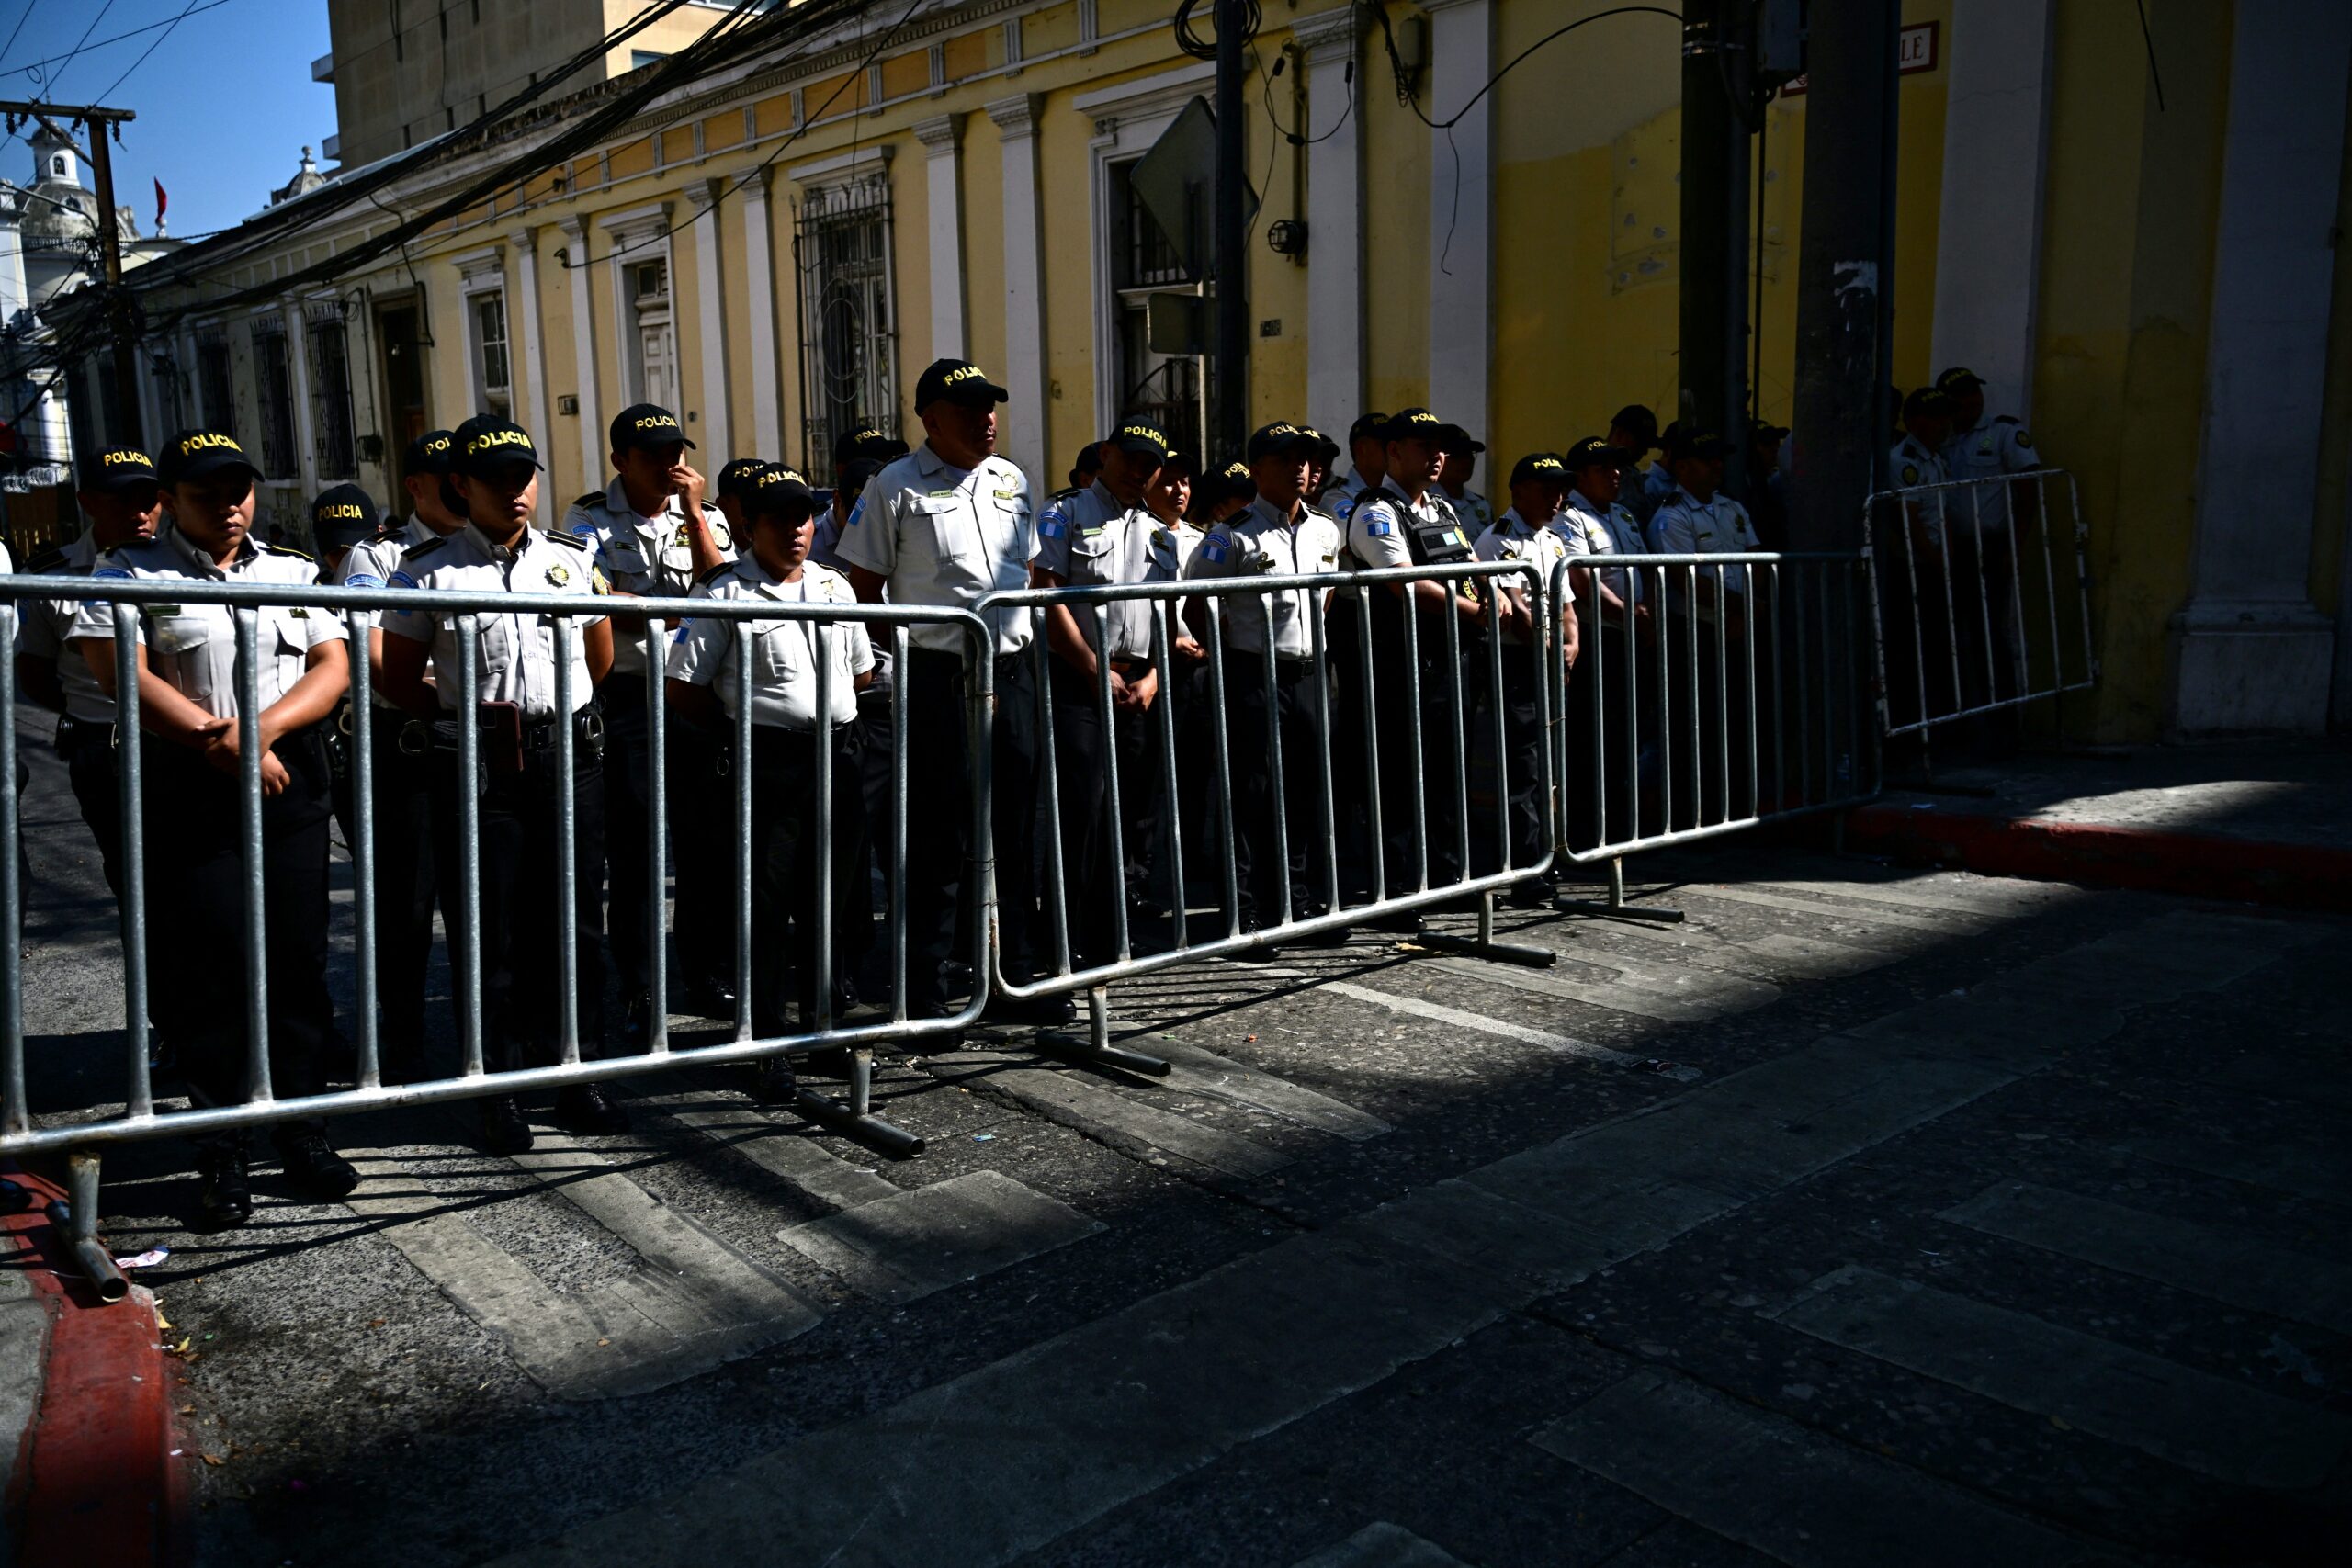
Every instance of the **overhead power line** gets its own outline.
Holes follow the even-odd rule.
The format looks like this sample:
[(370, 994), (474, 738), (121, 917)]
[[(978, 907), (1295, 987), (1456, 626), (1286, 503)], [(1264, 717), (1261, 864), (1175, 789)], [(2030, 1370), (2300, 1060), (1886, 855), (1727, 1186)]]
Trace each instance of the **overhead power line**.
[(170, 28), (188, 16), (198, 15), (227, 4), (231, 0), (206, 0), (182, 15), (123, 31), (94, 44), (78, 44), (74, 50), (23, 66), (0, 70), (0, 76), (32, 73), (69, 60), (80, 53), (98, 49), (161, 28)]

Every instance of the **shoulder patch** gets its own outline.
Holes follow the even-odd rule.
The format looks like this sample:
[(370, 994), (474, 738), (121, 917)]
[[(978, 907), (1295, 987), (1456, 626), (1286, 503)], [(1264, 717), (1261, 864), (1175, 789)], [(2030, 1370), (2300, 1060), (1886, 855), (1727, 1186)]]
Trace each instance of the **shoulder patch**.
[(1903, 482), (1907, 485), (1917, 484), (1920, 475), (1919, 470), (1916, 465), (1907, 463), (1904, 467), (1902, 472)]
[(394, 570), (389, 580), (389, 586), (395, 588), (414, 589), (418, 587), (416, 580), (405, 570)]
[(2032, 442), (2027, 431), (2020, 427), (2014, 437), (2014, 443), (2018, 448), (2030, 450), (2032, 446)]
[(574, 533), (563, 533), (550, 530), (546, 533), (549, 541), (577, 550), (587, 551), (591, 547), (587, 539)]
[(94, 579), (130, 580), (134, 576), (130, 571), (120, 567), (110, 564), (95, 568), (91, 574)]
[(345, 577), (340, 586), (354, 589), (378, 589), (385, 586), (384, 581), (371, 573), (363, 572)]
[(444, 547), (447, 543), (448, 536), (441, 536), (411, 547), (402, 552), (401, 558), (404, 563), (419, 560)]

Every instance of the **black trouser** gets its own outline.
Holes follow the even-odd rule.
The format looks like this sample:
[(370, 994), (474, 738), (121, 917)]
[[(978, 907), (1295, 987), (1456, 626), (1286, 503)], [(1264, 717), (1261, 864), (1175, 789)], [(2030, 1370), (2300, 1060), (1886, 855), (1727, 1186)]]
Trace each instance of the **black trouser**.
[[(751, 862), (752, 1021), (755, 1032), (763, 1040), (791, 1032), (788, 1004), (797, 998), (804, 1028), (814, 1029), (817, 1003), (818, 872), (826, 826), (819, 820), (817, 806), (819, 752), (816, 735), (762, 725), (752, 730)], [(865, 819), (862, 792), (863, 734), (854, 722), (835, 730), (831, 755), (831, 881), (832, 986), (847, 975), (855, 954), (844, 951), (842, 933), (867, 910)]]
[[(1125, 860), (1134, 848), (1138, 800), (1148, 801), (1156, 792), (1147, 762), (1157, 754), (1147, 747), (1151, 716), (1142, 710), (1114, 708), (1107, 733), (1096, 680), (1081, 674), (1056, 657), (1051, 676), (1065, 922), (1075, 967), (1115, 959), (1115, 922), (1126, 893)], [(1114, 857), (1108, 776), (1114, 761), (1119, 776), (1122, 842), (1119, 856)], [(1114, 667), (1125, 679), (1138, 679), (1148, 667), (1138, 661), (1114, 660)], [(1040, 927), (1041, 935), (1051, 931), (1050, 920)]]
[(718, 982), (731, 991), (736, 973), (732, 856), (717, 852), (732, 837), (726, 826), (733, 821), (733, 797), (725, 782), (723, 759), (731, 747), (731, 734), (683, 718), (673, 710), (665, 729), (665, 801), (675, 894), (673, 914), (676, 964), (669, 991), (677, 996), (677, 978), (697, 986)]
[[(459, 834), (460, 783), (475, 788), (479, 804), (479, 863), (481, 1026), (485, 1065), (495, 1070), (555, 1063), (560, 1049), (560, 810), (561, 784), (549, 720), (528, 723), (521, 772), (481, 771), (474, 780), (460, 781), (453, 719), (436, 725), (432, 776), (434, 836), (440, 885), (453, 890), (463, 886)], [(574, 849), (578, 1027), (582, 1057), (602, 1055), (604, 970), (596, 938), (597, 868), (605, 849), (605, 776), (582, 716), (575, 716)], [(462, 1027), (466, 938), (462, 930), (452, 930), (453, 992)]]
[(1657, 803), (1662, 668), (1657, 636), (1663, 620), (1606, 620), (1588, 627), (1579, 659), (1568, 673), (1565, 728), (1566, 774), (1562, 781), (1564, 840), (1581, 851), (1603, 842), (1619, 842), (1664, 826)]
[[(438, 881), (435, 850), (430, 727), (392, 710), (376, 709), (370, 716), (374, 899), (379, 1037), (386, 1077), (409, 1081), (422, 1076), (425, 999)], [(356, 845), (350, 822), (345, 820), (346, 840)]]
[[(1272, 926), (1288, 918), (1309, 918), (1324, 907), (1329, 825), (1320, 775), (1325, 723), (1312, 660), (1273, 660), (1273, 703), (1271, 726), (1264, 658), (1228, 649), (1226, 655), (1228, 743), (1234, 800), (1236, 871), (1245, 925)], [(1277, 773), (1270, 731), (1278, 731), (1281, 754)], [(1286, 909), (1282, 886), (1285, 862), (1290, 886)], [(1276, 834), (1276, 799), (1283, 807), (1282, 836)]]
[[(1507, 645), (1503, 649), (1500, 703), (1502, 735), (1495, 773), (1496, 786), (1505, 792), (1502, 821), (1507, 830), (1508, 863), (1514, 868), (1532, 867), (1549, 852), (1542, 791), (1542, 749), (1545, 743), (1542, 695), (1529, 649), (1523, 645)], [(1497, 695), (1491, 680), (1479, 682), (1470, 742), (1473, 750), (1493, 750)], [(1481, 874), (1504, 870), (1503, 845), (1498, 845), (1492, 815), (1474, 836), (1481, 846)]]
[(119, 904), (122, 890), (120, 867), (122, 826), (119, 765), (114, 724), (62, 717), (55, 735), (58, 752), (66, 764), (71, 788), (99, 850), (104, 879)]
[(1679, 608), (1669, 622), (1667, 704), (1672, 716), (1668, 770), (1672, 828), (1712, 825), (1753, 812), (1755, 798), (1748, 772), (1754, 761), (1749, 714), (1748, 660), (1746, 652), (1744, 596), (1726, 591), (1721, 618), (1715, 613), (1714, 587), (1702, 578), (1698, 584), (1699, 603), (1706, 613), (1695, 617)]
[[(241, 1104), (248, 1098), (247, 871), (239, 778), (220, 773), (186, 748), (149, 736), (141, 754), (147, 943), (151, 995), (157, 999), (192, 1100), (200, 1107)], [(322, 739), (313, 728), (282, 737), (273, 750), (288, 773), (287, 788), (262, 800), (262, 894), (270, 1089), (277, 1100), (293, 1100), (321, 1092), (334, 1027), (327, 985), (329, 769)], [(243, 1147), (243, 1132), (200, 1136), (202, 1146)]]
[(650, 871), (650, 841), (654, 831), (650, 806), (651, 759), (644, 672), (616, 673), (600, 688), (605, 728), (604, 765), (605, 837), (600, 858), (610, 903), (599, 928), (605, 932), (614, 967), (624, 997), (650, 990), (651, 954), (664, 927), (659, 882)]
[[(1415, 750), (1409, 706), (1414, 666), (1408, 661), (1400, 615), (1385, 614), (1376, 602), (1371, 664), (1375, 676), (1375, 732), (1385, 889), (1390, 897), (1417, 891), (1426, 868), (1428, 887), (1435, 888), (1463, 880), (1465, 871), (1462, 850), (1468, 736), (1461, 728), (1464, 711), (1458, 688), (1460, 671), (1448, 660), (1443, 624), (1428, 615), (1419, 624), (1419, 747)], [(1463, 643), (1464, 665), (1483, 655), (1482, 644), (1466, 637)], [(1456, 734), (1464, 746), (1462, 776), (1456, 773)], [(1342, 692), (1339, 700), (1362, 705), (1360, 693)], [(1421, 795), (1417, 818), (1415, 792)]]
[[(1367, 663), (1358, 592), (1342, 588), (1331, 598), (1327, 615), (1327, 654), (1335, 686), (1330, 720), (1334, 784), (1334, 819), (1343, 901), (1352, 905), (1375, 897), (1372, 874), (1370, 770), (1366, 765), (1368, 735), (1363, 698)], [(1385, 585), (1373, 585), (1369, 592), (1385, 593)]]
[[(907, 684), (910, 786), (921, 793), (908, 811), (910, 1011), (919, 1017), (946, 1006), (944, 964), (955, 953), (958, 916), (979, 894), (971, 834), (973, 758), (966, 715), (964, 660), (956, 654), (916, 648), (899, 674)], [(1035, 903), (1030, 840), (1036, 811), (1037, 696), (1030, 657), (1024, 654), (997, 658), (994, 671), (996, 701), (991, 729), (991, 800), (1001, 963), (1007, 981), (1022, 985), (1033, 976), (1032, 932)]]

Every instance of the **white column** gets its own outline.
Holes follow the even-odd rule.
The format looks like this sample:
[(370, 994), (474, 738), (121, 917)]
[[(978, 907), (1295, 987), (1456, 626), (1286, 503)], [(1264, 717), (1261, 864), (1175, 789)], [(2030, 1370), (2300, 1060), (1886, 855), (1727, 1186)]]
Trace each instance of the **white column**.
[[(539, 321), (539, 296), (536, 230), (525, 228), (510, 232), (507, 238), (513, 259), (512, 272), (513, 294), (508, 301), (511, 385), (514, 367), (519, 366), (527, 380), (527, 397), (523, 405), (535, 443), (550, 443), (548, 392), (543, 335)], [(542, 513), (550, 503), (543, 484), (540, 503)]]
[(1046, 476), (1046, 344), (1035, 125), (1037, 97), (1021, 95), (986, 105), (1002, 138), (1006, 367), (1002, 374), (1011, 400), (1005, 407), (1002, 454), (1035, 478)]
[(1307, 80), (1306, 218), (1308, 241), (1307, 352), (1307, 414), (1323, 430), (1342, 433), (1363, 410), (1363, 115), (1351, 110), (1346, 69), (1358, 52), (1357, 8), (1348, 6), (1300, 18), (1292, 30), (1304, 53)]
[(740, 191), (746, 233), (746, 278), (752, 382), (753, 455), (766, 461), (781, 461), (784, 455), (780, 411), (775, 275), (773, 266), (768, 175), (763, 168)]
[(931, 358), (961, 357), (965, 353), (965, 310), (962, 252), (963, 224), (960, 194), (959, 116), (944, 115), (916, 124), (915, 134), (925, 150), (928, 212), (928, 254), (931, 286)]
[(2249, 732), (2321, 733), (2325, 725), (2335, 628), (2311, 604), (2308, 581), (2335, 254), (2333, 227), (2344, 152), (2347, 66), (2352, 64), (2352, 10), (2338, 0), (2239, 0), (2234, 17), (2199, 462), (2191, 598), (2173, 623), (2173, 675), (2168, 729), (2181, 739)]
[[(1430, 408), (1442, 419), (1463, 425), (1483, 440), (1488, 434), (1488, 374), (1492, 332), (1492, 284), (1490, 147), (1494, 94), (1488, 92), (1447, 136), (1432, 132), (1430, 220)], [(1431, 17), (1430, 117), (1442, 120), (1457, 114), (1487, 83), (1493, 67), (1491, 0), (1424, 0)], [(1359, 83), (1359, 93), (1373, 90), (1370, 83)]]
[(705, 467), (711, 474), (733, 456), (729, 400), (729, 351), (725, 324), (719, 221), (724, 209), (720, 204), (724, 192), (722, 182), (714, 179), (688, 191), (697, 209), (692, 237), (695, 251), (696, 286), (703, 387), (699, 441)]
[(605, 435), (598, 397), (597, 368), (594, 340), (589, 240), (585, 219), (575, 215), (560, 220), (571, 273), (571, 307), (582, 469), (580, 479), (583, 491), (605, 489), (606, 469)]
[(1948, 35), (1949, 78), (1933, 322), (1933, 370), (1965, 365), (1987, 381), (1989, 408), (2030, 423), (2043, 204), (2052, 83), (2052, 0), (1974, 0), (1956, 9)]
[(287, 325), (287, 344), (297, 468), (295, 476), (271, 476), (297, 479), (304, 502), (320, 489), (315, 448), (308, 360), (307, 323), (301, 301), (292, 299), (282, 305), (282, 314)]

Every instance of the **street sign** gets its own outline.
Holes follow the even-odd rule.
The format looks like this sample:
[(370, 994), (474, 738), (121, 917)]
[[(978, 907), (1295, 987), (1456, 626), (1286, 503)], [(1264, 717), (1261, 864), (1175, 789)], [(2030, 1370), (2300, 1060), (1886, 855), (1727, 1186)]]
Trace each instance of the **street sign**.
[[(1193, 97), (1129, 174), (1130, 187), (1175, 248), (1189, 278), (1202, 278), (1208, 270), (1208, 251), (1214, 238), (1205, 210), (1215, 187), (1216, 140), (1215, 118), (1205, 98)], [(1245, 182), (1243, 189), (1244, 226), (1256, 211), (1260, 201)]]
[[(1898, 43), (1898, 73), (1907, 75), (1933, 71), (1939, 63), (1939, 22), (1930, 21), (1902, 28)], [(1803, 96), (1808, 89), (1807, 77), (1801, 75), (1788, 82), (1781, 90), (1781, 96)]]

